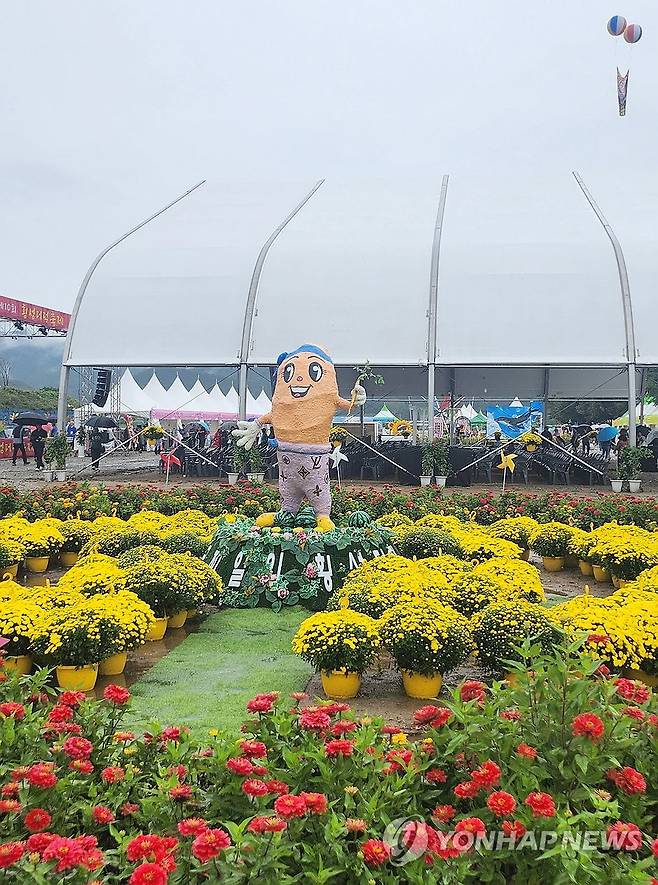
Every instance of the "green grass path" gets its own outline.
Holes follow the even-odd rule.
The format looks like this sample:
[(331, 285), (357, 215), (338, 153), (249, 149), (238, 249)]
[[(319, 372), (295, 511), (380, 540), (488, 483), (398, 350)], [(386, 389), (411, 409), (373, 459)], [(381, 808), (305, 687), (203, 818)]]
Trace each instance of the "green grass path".
[(310, 666), (291, 652), (291, 640), (299, 625), (310, 614), (305, 608), (293, 607), (276, 614), (265, 608), (222, 611), (207, 618), (196, 633), (190, 634), (179, 646), (169, 653), (130, 688), (133, 698), (132, 712), (126, 724), (132, 727), (145, 727), (153, 721), (167, 724), (185, 724), (199, 736), (215, 727), (237, 735), (241, 722), (247, 717), (245, 702), (260, 692), (278, 691), (283, 695), (304, 688), (312, 672)]

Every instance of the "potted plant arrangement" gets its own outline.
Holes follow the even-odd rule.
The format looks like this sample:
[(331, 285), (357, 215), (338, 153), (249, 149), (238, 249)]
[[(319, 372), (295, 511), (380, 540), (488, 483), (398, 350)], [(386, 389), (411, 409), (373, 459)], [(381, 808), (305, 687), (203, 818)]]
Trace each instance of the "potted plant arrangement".
[(70, 568), (77, 562), (81, 549), (91, 538), (94, 532), (89, 522), (77, 519), (63, 521), (59, 530), (62, 535), (64, 540), (59, 553), (61, 565), (65, 568)]
[(3, 661), (5, 669), (14, 671), (21, 675), (29, 675), (32, 665), (32, 648), (31, 644), (42, 618), (42, 613), (39, 607), (28, 601), (20, 599), (11, 599), (0, 603), (0, 636), (9, 641), (3, 648), (4, 657)]
[(560, 640), (560, 631), (547, 615), (543, 607), (524, 600), (519, 599), (491, 604), (475, 615), (472, 621), (473, 637), (478, 659), (486, 669), (493, 673), (500, 674), (509, 671), (509, 662), (515, 661), (520, 663), (524, 660), (517, 649), (529, 638), (533, 643), (539, 643), (543, 652), (548, 653)]
[(89, 607), (86, 600), (81, 603), (54, 609), (41, 623), (32, 642), (33, 652), (43, 658), (44, 662), (55, 667), (58, 684), (63, 689), (81, 691), (91, 691), (96, 683), (99, 662), (113, 652), (112, 629), (107, 626), (98, 612)]
[(247, 474), (248, 480), (252, 482), (263, 482), (265, 474), (264, 468), (265, 464), (262, 452), (258, 446), (254, 446), (249, 452), (248, 462), (250, 470)]
[(55, 472), (53, 468), (53, 465), (55, 454), (51, 446), (48, 445), (49, 440), (47, 440), (44, 450), (43, 459), (46, 466), (43, 474), (44, 482), (52, 482), (55, 477)]
[(619, 478), (619, 473), (617, 469), (613, 467), (608, 472), (608, 477), (610, 481), (611, 485), (613, 491), (617, 493), (621, 492), (623, 487), (623, 478)]
[(379, 623), (382, 645), (389, 651), (402, 675), (405, 691), (409, 697), (423, 699), (437, 697), (442, 684), (443, 675), (462, 663), (473, 649), (469, 620), (450, 607), (424, 601), (400, 603), (384, 613)]
[(59, 531), (45, 526), (43, 522), (31, 524), (24, 535), (23, 542), (25, 549), (25, 561), (28, 571), (35, 573), (44, 573), (49, 567), (50, 557), (58, 554), (64, 541), (63, 537)]
[(4, 537), (0, 539), (0, 580), (4, 579), (8, 576), (13, 579), (17, 576), (19, 565), (25, 557), (25, 551), (23, 545), (18, 541), (11, 538)]
[(157, 441), (163, 438), (164, 434), (163, 428), (158, 425), (150, 424), (144, 428), (142, 432), (146, 440), (148, 449), (151, 450), (154, 448)]
[(635, 493), (640, 490), (642, 473), (642, 463), (646, 454), (641, 448), (633, 447), (630, 446), (623, 449), (619, 457), (618, 472), (620, 479), (629, 481), (628, 482), (630, 492)]
[(98, 673), (103, 676), (119, 676), (125, 668), (128, 651), (145, 643), (150, 628), (154, 620), (153, 614), (149, 605), (138, 598), (136, 594), (125, 590), (119, 590), (113, 593), (99, 593), (88, 599), (88, 607), (98, 614), (100, 629), (103, 635), (104, 647), (104, 656), (99, 662)]
[(66, 481), (66, 460), (70, 452), (68, 441), (64, 434), (59, 434), (58, 436), (47, 439), (44, 455), (44, 460), (48, 463), (55, 466), (57, 481)]
[(232, 461), (233, 471), (228, 471), (228, 481), (230, 485), (235, 485), (238, 481), (240, 475), (246, 475), (249, 463), (251, 453), (245, 450), (245, 448), (237, 445), (237, 442), (233, 441)]
[(420, 482), (421, 486), (429, 486), (433, 477), (434, 467), (434, 455), (433, 442), (426, 442), (421, 449), (421, 471)]
[(399, 419), (391, 423), (391, 436), (400, 436), (404, 439), (407, 439), (413, 432), (413, 425), (407, 419)]
[(310, 663), (320, 672), (324, 692), (329, 698), (346, 699), (355, 697), (360, 687), (362, 674), (372, 662), (380, 646), (380, 639), (376, 621), (366, 615), (347, 609), (322, 613), (313, 615), (302, 623), (292, 642), (293, 651)]
[(517, 544), (522, 550), (521, 559), (528, 561), (530, 552), (529, 545), (529, 538), (532, 532), (537, 529), (538, 525), (537, 521), (530, 517), (521, 516), (517, 517), (505, 518), (495, 521), (489, 528), (489, 533), (497, 538)]
[(526, 451), (531, 453), (537, 450), (538, 447), (542, 444), (543, 440), (541, 436), (533, 431), (530, 431), (523, 434), (519, 437), (519, 441), (522, 442), (525, 447)]
[(187, 609), (191, 607), (189, 596), (181, 585), (180, 568), (176, 562), (170, 562), (171, 557), (167, 558), (162, 557), (155, 560), (141, 561), (125, 570), (123, 587), (134, 593), (151, 608), (155, 619), (146, 636), (147, 640), (156, 641), (163, 638), (170, 619), (174, 628), (183, 626), (186, 618)]
[(539, 525), (531, 534), (529, 540), (530, 548), (542, 556), (544, 568), (548, 571), (554, 572), (562, 570), (565, 564), (565, 559), (569, 551), (568, 545), (572, 535), (570, 527), (558, 522), (550, 522)]
[(450, 472), (449, 449), (449, 441), (446, 439), (436, 439), (432, 441), (434, 469), (436, 476), (436, 482), (438, 487), (445, 487)]

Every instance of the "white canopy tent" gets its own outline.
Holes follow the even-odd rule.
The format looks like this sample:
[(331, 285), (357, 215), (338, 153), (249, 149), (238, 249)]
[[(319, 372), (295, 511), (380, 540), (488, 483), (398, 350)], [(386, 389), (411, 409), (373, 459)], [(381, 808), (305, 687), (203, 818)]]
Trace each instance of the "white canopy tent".
[[(326, 345), (338, 366), (351, 367), (366, 360), (383, 369), (419, 369), (432, 404), (435, 390), (487, 398), (509, 378), (507, 390), (527, 399), (627, 397), (634, 404), (642, 367), (658, 363), (656, 276), (658, 269), (658, 198), (617, 175), (585, 182), (566, 172), (532, 170), (532, 175), (438, 177), (429, 182), (339, 182), (231, 191), (204, 186), (128, 238), (87, 277), (74, 308), (65, 353), (60, 391), (65, 391), (68, 367), (82, 365), (240, 365), (240, 394), (232, 388), (226, 399), (243, 414), (254, 413), (256, 403), (247, 391), (249, 367), (273, 366), (277, 354), (307, 341)], [(611, 210), (608, 227), (586, 186)], [(618, 219), (623, 242), (621, 248), (613, 233)], [(152, 378), (144, 391), (158, 395)], [(178, 379), (175, 395), (187, 393)]]

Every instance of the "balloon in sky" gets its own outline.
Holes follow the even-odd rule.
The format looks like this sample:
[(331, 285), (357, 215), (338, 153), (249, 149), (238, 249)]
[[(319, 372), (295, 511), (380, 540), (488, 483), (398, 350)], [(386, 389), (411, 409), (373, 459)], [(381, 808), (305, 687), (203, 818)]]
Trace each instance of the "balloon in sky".
[(636, 24), (628, 24), (624, 30), (624, 38), (626, 42), (630, 44), (634, 44), (638, 42), (641, 38), (642, 34), (642, 29), (640, 25)]
[(625, 32), (627, 25), (627, 21), (623, 16), (615, 15), (608, 21), (607, 28), (609, 34), (616, 37), (621, 35)]

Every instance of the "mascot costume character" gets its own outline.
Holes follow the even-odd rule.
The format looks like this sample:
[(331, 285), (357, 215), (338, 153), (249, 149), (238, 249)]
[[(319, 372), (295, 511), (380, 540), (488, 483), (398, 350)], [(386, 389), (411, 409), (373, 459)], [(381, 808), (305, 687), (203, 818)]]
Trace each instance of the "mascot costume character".
[[(329, 479), (329, 434), (336, 411), (363, 405), (366, 400), (366, 392), (358, 382), (352, 391), (352, 400), (346, 400), (339, 396), (335, 369), (331, 358), (322, 348), (306, 343), (290, 353), (282, 353), (277, 360), (277, 374), (271, 412), (252, 422), (240, 421), (233, 434), (237, 439), (237, 445), (249, 450), (257, 439), (264, 425), (272, 425), (277, 443), (280, 494), (283, 511), (296, 515), (304, 499), (309, 502), (316, 516), (316, 523), (318, 531), (330, 531), (335, 527), (331, 519), (331, 497)], [(276, 514), (266, 512), (255, 521), (262, 527), (273, 526)]]

